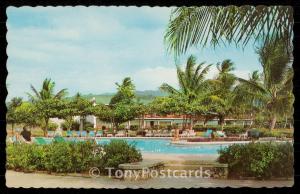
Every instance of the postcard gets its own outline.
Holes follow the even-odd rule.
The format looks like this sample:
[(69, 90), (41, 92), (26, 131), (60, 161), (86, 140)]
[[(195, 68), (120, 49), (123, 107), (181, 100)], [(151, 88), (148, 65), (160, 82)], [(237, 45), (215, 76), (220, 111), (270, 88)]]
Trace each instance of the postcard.
[(8, 95), (6, 101), (7, 108), (6, 169), (6, 185), (10, 188), (41, 188), (184, 188), (231, 187), (292, 187), (294, 183), (294, 162), (293, 135), (294, 131), (293, 58), (293, 8), (288, 6), (245, 6), (139, 7), (131, 6), (17, 7), (9, 6), (7, 10), (7, 85)]

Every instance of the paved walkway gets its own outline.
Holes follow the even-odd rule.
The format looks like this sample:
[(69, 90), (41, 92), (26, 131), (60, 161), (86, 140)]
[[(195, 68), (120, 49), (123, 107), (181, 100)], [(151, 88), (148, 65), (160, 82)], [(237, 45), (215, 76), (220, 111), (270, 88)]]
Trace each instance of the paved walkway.
[(93, 178), (68, 176), (58, 176), (45, 174), (31, 173), (24, 173), (12, 171), (8, 170), (6, 174), (6, 183), (7, 187), (22, 187), (26, 188), (30, 187), (39, 188), (37, 187), (54, 188), (58, 187), (63, 188), (184, 188), (188, 188), (195, 187), (193, 188), (206, 187), (273, 187), (290, 187), (294, 184), (294, 180), (276, 181), (266, 181), (244, 180), (225, 180), (215, 179), (187, 178), (188, 179), (180, 178), (156, 178), (147, 180), (135, 181), (125, 181), (104, 177)]

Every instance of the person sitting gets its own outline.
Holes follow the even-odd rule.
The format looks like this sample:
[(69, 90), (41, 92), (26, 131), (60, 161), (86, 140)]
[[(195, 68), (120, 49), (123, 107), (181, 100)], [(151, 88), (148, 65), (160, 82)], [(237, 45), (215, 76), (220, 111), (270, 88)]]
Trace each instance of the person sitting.
[(32, 143), (31, 138), (31, 132), (26, 128), (28, 127), (24, 126), (22, 132), (20, 133), (21, 137), (20, 138), (26, 143)]
[(54, 137), (61, 137), (62, 135), (62, 131), (60, 130), (55, 130), (54, 135)]

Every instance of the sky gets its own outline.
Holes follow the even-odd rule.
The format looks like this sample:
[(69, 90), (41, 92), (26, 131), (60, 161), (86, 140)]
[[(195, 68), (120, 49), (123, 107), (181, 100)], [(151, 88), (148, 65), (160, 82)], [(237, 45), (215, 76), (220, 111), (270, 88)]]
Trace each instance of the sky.
[[(56, 84), (56, 91), (64, 88), (68, 89), (69, 97), (78, 92), (85, 94), (92, 94), (110, 93), (116, 91), (116, 82), (120, 82), (126, 77), (131, 77), (137, 90), (157, 90), (162, 83), (167, 83), (175, 87), (178, 86), (176, 75), (176, 64), (184, 65), (188, 56), (192, 54), (196, 56), (198, 64), (204, 61), (208, 64), (215, 64), (229, 58), (235, 63), (235, 74), (240, 77), (248, 78), (249, 73), (255, 70), (262, 70), (254, 47), (250, 45), (243, 50), (230, 45), (214, 49), (209, 46), (201, 49), (192, 48), (176, 62), (172, 54), (167, 52), (166, 46), (163, 41), (163, 37), (166, 30), (172, 8), (148, 7), (79, 7), (8, 7), (7, 12), (7, 39), (8, 43), (7, 50), (8, 59), (7, 64), (8, 73), (7, 82), (8, 95), (7, 100), (17, 96), (27, 99), (26, 92), (30, 92), (31, 83), (37, 89), (41, 89), (42, 81), (46, 78), (51, 78)], [(216, 75), (217, 70), (214, 65), (206, 78), (211, 78)]]

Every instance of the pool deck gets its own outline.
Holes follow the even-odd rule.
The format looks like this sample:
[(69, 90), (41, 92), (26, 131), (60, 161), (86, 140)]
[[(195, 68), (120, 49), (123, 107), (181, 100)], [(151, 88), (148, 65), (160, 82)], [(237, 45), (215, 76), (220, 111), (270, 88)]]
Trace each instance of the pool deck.
[(253, 187), (257, 188), (264, 187), (270, 188), (275, 187), (289, 187), (293, 186), (295, 180), (270, 180), (266, 181), (252, 180), (232, 180), (200, 178), (193, 177), (187, 178), (155, 178), (147, 180), (133, 181), (125, 181), (102, 176), (96, 178), (75, 176), (70, 176), (52, 175), (37, 173), (25, 173), (8, 170), (5, 175), (6, 179), (6, 183), (7, 187), (14, 188), (20, 188), (18, 187), (29, 188), (31, 187), (36, 188), (42, 188), (40, 187), (49, 188), (117, 188), (121, 189), (128, 188), (196, 188), (231, 187), (235, 188), (242, 187)]
[(181, 140), (177, 141), (173, 141), (170, 143), (177, 145), (229, 145), (238, 143), (239, 144), (246, 144), (252, 142), (250, 141), (215, 141), (199, 142), (188, 142), (184, 140)]
[(173, 154), (155, 153), (142, 153), (143, 159), (146, 160), (160, 160), (165, 162), (170, 161), (188, 161), (186, 160), (193, 161), (216, 161), (218, 157), (218, 154)]

